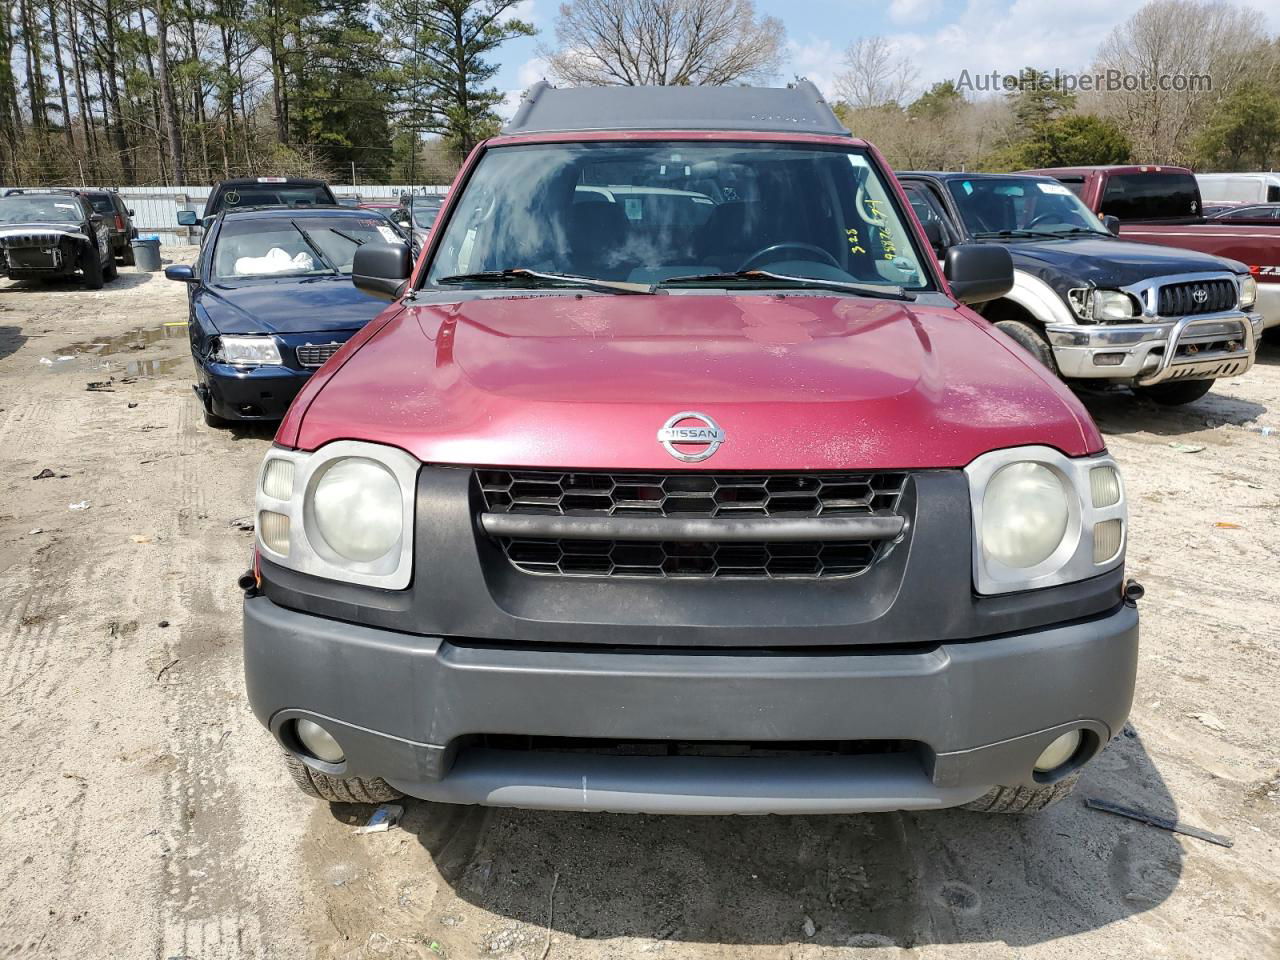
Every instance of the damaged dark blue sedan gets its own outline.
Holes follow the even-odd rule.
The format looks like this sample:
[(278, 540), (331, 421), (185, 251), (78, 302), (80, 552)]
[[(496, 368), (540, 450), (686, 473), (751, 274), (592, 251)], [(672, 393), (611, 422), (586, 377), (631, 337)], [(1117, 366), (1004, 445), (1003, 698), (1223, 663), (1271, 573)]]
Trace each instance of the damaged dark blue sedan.
[(244, 209), (222, 213), (211, 225), (196, 266), (174, 265), (165, 270), (167, 278), (190, 284), (189, 331), (197, 381), (194, 387), (209, 425), (223, 426), (232, 421), (279, 421), (308, 377), (387, 304), (354, 288), (350, 278), (355, 250), (366, 242), (409, 242), (403, 232), (381, 213), (336, 207)]

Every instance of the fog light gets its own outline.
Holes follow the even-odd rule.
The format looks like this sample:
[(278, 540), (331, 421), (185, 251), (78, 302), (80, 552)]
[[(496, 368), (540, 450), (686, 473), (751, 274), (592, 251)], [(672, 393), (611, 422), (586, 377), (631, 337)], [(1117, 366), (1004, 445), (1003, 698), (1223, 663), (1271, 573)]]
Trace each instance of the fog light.
[(290, 541), (290, 520), (288, 516), (270, 511), (260, 511), (258, 521), (259, 531), (263, 544), (274, 552), (282, 556), (288, 556)]
[(1094, 365), (1101, 366), (1106, 366), (1121, 365), (1124, 361), (1126, 354), (1121, 352), (1111, 352), (1095, 354), (1093, 358)]
[(299, 719), (295, 725), (296, 734), (299, 740), (314, 757), (328, 763), (337, 764), (345, 760), (342, 749), (335, 739), (322, 727), (315, 722), (305, 719)]
[(1114, 558), (1119, 551), (1122, 543), (1123, 533), (1123, 527), (1121, 519), (1111, 519), (1095, 524), (1093, 534), (1094, 543), (1093, 560), (1094, 564), (1102, 564)]
[(1050, 773), (1069, 761), (1076, 752), (1081, 742), (1082, 736), (1080, 730), (1073, 730), (1058, 737), (1042, 752), (1036, 761), (1034, 767), (1035, 772), (1042, 773)]

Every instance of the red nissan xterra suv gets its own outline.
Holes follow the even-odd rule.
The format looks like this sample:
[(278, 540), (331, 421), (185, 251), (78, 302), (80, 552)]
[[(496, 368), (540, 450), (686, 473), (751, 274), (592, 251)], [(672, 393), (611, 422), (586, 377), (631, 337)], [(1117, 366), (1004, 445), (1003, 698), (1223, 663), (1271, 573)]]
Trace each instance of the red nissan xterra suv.
[(356, 285), (395, 301), (311, 378), (284, 421), (257, 481), (257, 566), (243, 581), (248, 698), (306, 792), (330, 800), (379, 801), (402, 793), (431, 800), (516, 807), (669, 813), (828, 813), (970, 806), (991, 811), (1034, 811), (1067, 794), (1078, 770), (1120, 732), (1132, 700), (1138, 637), (1137, 591), (1124, 587), (1125, 503), (1120, 476), (1087, 412), (1051, 373), (964, 305), (1007, 293), (1013, 278), (1005, 247), (952, 245), (941, 272), (898, 184), (875, 149), (845, 132), (811, 83), (784, 88), (532, 88), (509, 127), (470, 156), (416, 267), (403, 244), (364, 243), (354, 257)]

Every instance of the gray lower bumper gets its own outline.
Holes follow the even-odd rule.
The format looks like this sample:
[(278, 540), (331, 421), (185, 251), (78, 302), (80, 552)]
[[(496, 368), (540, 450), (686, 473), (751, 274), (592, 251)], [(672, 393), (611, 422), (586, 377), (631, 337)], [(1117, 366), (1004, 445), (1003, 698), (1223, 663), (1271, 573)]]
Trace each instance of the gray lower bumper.
[[(1033, 783), (1031, 768), (1038, 754), (1064, 729), (1083, 728), (1088, 746), (1077, 759), (1084, 763), (1121, 728), (1130, 707), (1137, 659), (1137, 612), (1124, 604), (1101, 618), (1015, 635), (906, 651), (812, 653), (635, 651), (476, 646), (358, 626), (290, 611), (258, 596), (245, 602), (245, 660), (249, 699), (256, 714), (288, 749), (297, 750), (290, 720), (305, 716), (321, 722), (341, 743), (347, 758), (337, 767), (308, 759), (317, 769), (339, 776), (380, 776), (411, 795), (448, 802), (536, 808), (680, 813), (826, 813), (938, 808), (966, 803), (998, 784)], [(879, 740), (911, 741), (920, 747), (909, 752), (823, 757), (750, 758), (546, 753), (466, 747), (472, 734), (725, 742)]]
[[(1263, 329), (1263, 317), (1255, 313), (1182, 318), (1177, 320), (1129, 324), (1051, 325), (1045, 329), (1061, 375), (1068, 379), (1130, 380), (1142, 386), (1183, 379), (1203, 379), (1237, 376), (1248, 371), (1254, 362), (1257, 341)], [(1100, 364), (1100, 358), (1112, 361)]]

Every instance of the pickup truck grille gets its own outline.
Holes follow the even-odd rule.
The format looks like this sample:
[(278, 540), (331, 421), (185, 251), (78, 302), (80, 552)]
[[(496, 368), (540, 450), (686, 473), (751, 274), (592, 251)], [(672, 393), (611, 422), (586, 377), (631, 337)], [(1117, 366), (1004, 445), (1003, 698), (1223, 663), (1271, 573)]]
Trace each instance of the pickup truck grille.
[(882, 539), (784, 539), (780, 530), (788, 520), (895, 516), (908, 476), (902, 472), (847, 474), (624, 474), (620, 473), (482, 470), (476, 474), (485, 509), (492, 514), (600, 518), (650, 518), (656, 521), (693, 520), (732, 521), (758, 519), (779, 521), (779, 538), (771, 539), (766, 529), (759, 539), (655, 539), (495, 536), (512, 566), (531, 574), (592, 577), (814, 579), (855, 576), (868, 569), (887, 543)]
[(296, 351), (299, 364), (305, 367), (319, 367), (337, 352), (343, 344), (336, 342), (332, 342), (324, 344), (305, 344), (297, 347)]
[(1237, 302), (1237, 290), (1234, 281), (1227, 279), (1208, 279), (1204, 280), (1178, 283), (1161, 286), (1158, 291), (1157, 314), (1163, 317), (1176, 317), (1220, 312), (1233, 309)]

